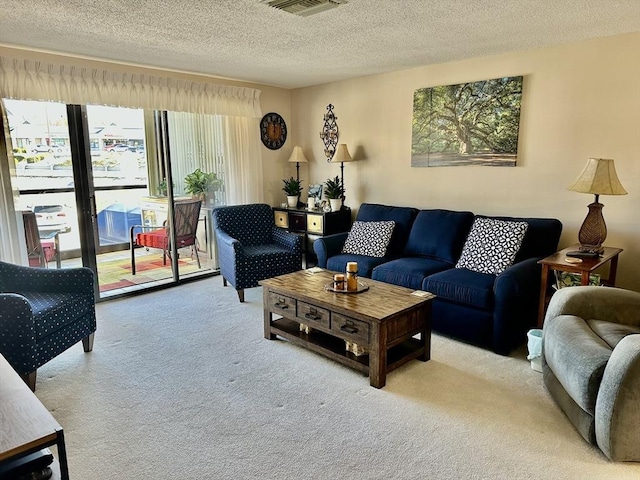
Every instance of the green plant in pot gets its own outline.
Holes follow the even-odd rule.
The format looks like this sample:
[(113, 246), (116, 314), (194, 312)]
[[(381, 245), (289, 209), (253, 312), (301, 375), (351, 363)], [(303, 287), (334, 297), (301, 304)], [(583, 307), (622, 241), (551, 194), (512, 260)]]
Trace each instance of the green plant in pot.
[(302, 181), (293, 177), (288, 178), (290, 179), (283, 179), (283, 186), (282, 190), (286, 193), (287, 197), (287, 202), (289, 207), (297, 207), (299, 197), (302, 191)]
[(207, 194), (212, 194), (218, 190), (222, 184), (222, 180), (217, 178), (216, 173), (208, 173), (202, 172), (199, 168), (187, 175), (184, 180), (185, 184), (185, 192), (204, 200)]
[(329, 199), (331, 207), (331, 211), (337, 211), (341, 209), (345, 191), (344, 187), (341, 182), (338, 176), (334, 177), (336, 178), (326, 180), (324, 189), (325, 197)]

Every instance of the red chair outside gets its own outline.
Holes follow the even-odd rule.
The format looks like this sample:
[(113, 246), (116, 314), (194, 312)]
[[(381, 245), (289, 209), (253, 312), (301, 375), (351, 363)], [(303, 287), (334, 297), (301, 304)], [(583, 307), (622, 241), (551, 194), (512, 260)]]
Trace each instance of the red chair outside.
[[(201, 204), (200, 200), (177, 202), (174, 205), (175, 227), (177, 240), (176, 245), (178, 249), (181, 248), (191, 246), (196, 258), (199, 268), (201, 268), (200, 260), (198, 254), (198, 241), (196, 236), (196, 232), (200, 214)], [(141, 247), (161, 249), (163, 252), (163, 265), (166, 265), (166, 258), (171, 256), (171, 244), (169, 227), (165, 220), (165, 226), (161, 227), (155, 226), (151, 226), (135, 225), (130, 228), (130, 241), (132, 274), (136, 275), (135, 256), (135, 247)], [(136, 234), (135, 230), (142, 230)]]

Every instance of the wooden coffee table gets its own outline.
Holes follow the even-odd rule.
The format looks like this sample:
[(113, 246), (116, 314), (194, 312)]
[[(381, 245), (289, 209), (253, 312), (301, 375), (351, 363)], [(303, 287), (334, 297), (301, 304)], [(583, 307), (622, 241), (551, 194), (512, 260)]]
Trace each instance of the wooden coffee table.
[(387, 373), (414, 359), (425, 361), (430, 359), (431, 337), (431, 301), (435, 295), (417, 296), (412, 294), (413, 290), (368, 279), (360, 280), (370, 288), (362, 293), (337, 293), (324, 289), (330, 283), (335, 272), (324, 270), (314, 273), (309, 270), (303, 270), (262, 281), (264, 305), (264, 337), (273, 340), (278, 336), (362, 372), (370, 377), (370, 385), (379, 388), (385, 387)]

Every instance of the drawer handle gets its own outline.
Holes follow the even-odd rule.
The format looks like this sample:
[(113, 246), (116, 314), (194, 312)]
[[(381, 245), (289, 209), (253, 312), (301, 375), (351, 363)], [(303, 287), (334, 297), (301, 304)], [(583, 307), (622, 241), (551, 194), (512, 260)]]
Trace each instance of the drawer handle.
[(323, 318), (320, 316), (313, 312), (309, 312), (304, 315), (305, 318), (308, 319), (316, 321), (319, 321)]
[(286, 304), (285, 300), (281, 300), (283, 299), (279, 300), (273, 305), (276, 307), (285, 310), (283, 309), (288, 309), (289, 306)]
[(340, 331), (341, 330), (347, 333), (354, 334), (358, 332), (358, 329), (352, 325), (350, 324), (345, 324), (340, 327)]

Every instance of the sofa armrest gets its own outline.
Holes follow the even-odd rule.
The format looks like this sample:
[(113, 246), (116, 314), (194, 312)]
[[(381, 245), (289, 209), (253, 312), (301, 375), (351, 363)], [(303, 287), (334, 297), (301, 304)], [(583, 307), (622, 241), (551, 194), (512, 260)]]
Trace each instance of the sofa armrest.
[(295, 234), (274, 226), (272, 232), (273, 242), (282, 246), (292, 251), (297, 252), (302, 252), (302, 236)]
[(326, 268), (328, 258), (341, 253), (344, 244), (348, 236), (348, 232), (343, 232), (319, 238), (313, 244), (314, 251), (317, 257), (317, 265), (322, 268)]
[(539, 298), (540, 277), (541, 267), (537, 264), (538, 258), (529, 258), (513, 265), (497, 276), (494, 285), (494, 298), (495, 304), (494, 309), (493, 342), (494, 350), (499, 353), (508, 353), (515, 345), (515, 340), (519, 338), (525, 338), (526, 331), (534, 326), (537, 318), (537, 310)]
[(595, 425), (597, 445), (612, 461), (640, 461), (640, 402), (640, 333), (624, 337), (617, 345), (613, 351), (605, 368), (603, 377), (597, 397), (595, 409)]
[(0, 352), (12, 366), (16, 370), (20, 373), (29, 373), (36, 369), (34, 354), (36, 347), (36, 330), (31, 307), (29, 303), (23, 296), (13, 293), (0, 293)]
[(220, 247), (233, 250), (234, 252), (241, 248), (242, 245), (240, 241), (232, 237), (225, 232), (221, 230), (216, 230), (216, 239), (219, 249)]
[(546, 313), (545, 322), (561, 315), (574, 315), (586, 319), (595, 319), (633, 326), (640, 326), (640, 293), (613, 287), (587, 286), (561, 287), (552, 297)]
[(50, 269), (24, 266), (1, 262), (0, 265), (0, 277), (12, 279), (8, 285), (3, 280), (5, 292), (39, 292), (37, 291), (56, 293), (78, 293), (94, 295), (94, 273), (87, 267), (56, 269)]

